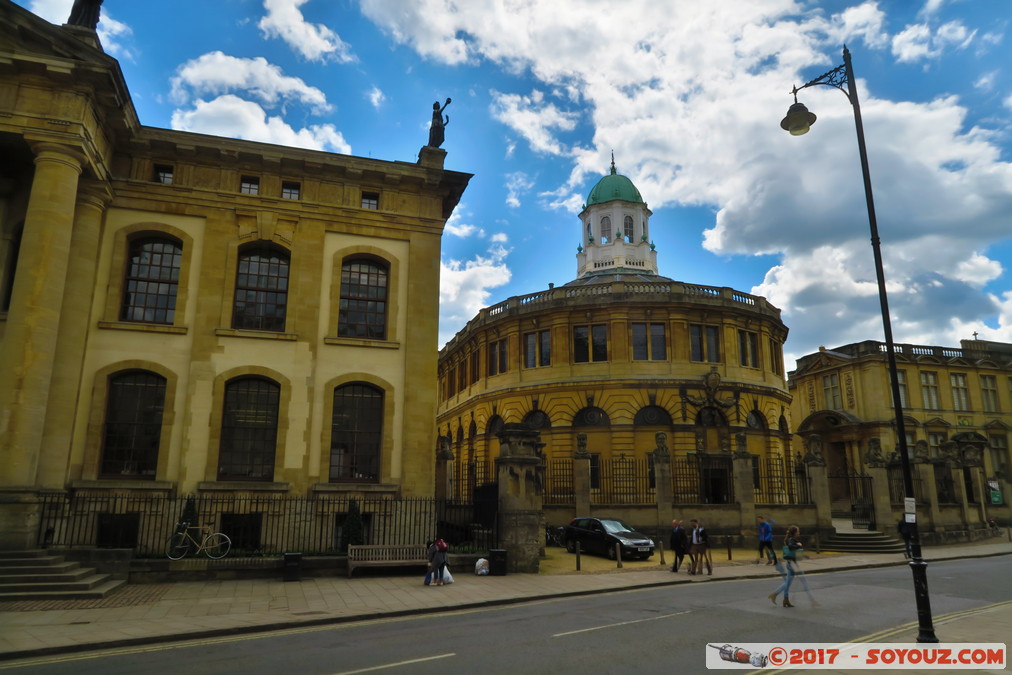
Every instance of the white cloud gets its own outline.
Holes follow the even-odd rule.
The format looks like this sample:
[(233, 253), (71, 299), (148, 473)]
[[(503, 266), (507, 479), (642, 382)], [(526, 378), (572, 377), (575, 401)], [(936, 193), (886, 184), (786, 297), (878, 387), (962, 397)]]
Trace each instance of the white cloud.
[(370, 103), (374, 108), (378, 108), (385, 102), (386, 98), (385, 94), (380, 90), (378, 86), (374, 86), (367, 92), (366, 96)]
[(520, 196), (534, 187), (535, 183), (526, 173), (519, 171), (506, 174), (506, 181), (505, 186), (507, 190), (506, 204), (511, 207), (515, 208), (520, 206)]
[[(776, 127), (791, 100), (786, 90), (840, 64), (839, 41), (848, 40), (859, 77), (872, 49), (890, 50), (900, 61), (917, 62), (978, 43), (996, 44), (1000, 36), (983, 37), (963, 22), (937, 23), (939, 2), (927, 2), (919, 22), (890, 37), (881, 3), (865, 2), (828, 16), (793, 0), (724, 0), (718, 3), (662, 3), (646, 0), (601, 5), (591, 12), (577, 0), (514, 3), (507, 9), (492, 0), (416, 0), (407, 11), (399, 0), (362, 0), (363, 12), (390, 34), (425, 57), (449, 64), (488, 61), (527, 77), (522, 91), (493, 91), (493, 115), (533, 150), (570, 163), (568, 181), (538, 193), (550, 206), (578, 211), (591, 178), (602, 175), (614, 148), (619, 171), (631, 178), (654, 211), (668, 204), (705, 205), (716, 211), (715, 222), (704, 234), (706, 249), (721, 257), (767, 253), (780, 259), (755, 289), (782, 308), (798, 351), (811, 351), (821, 343), (882, 338), (881, 319), (851, 107), (831, 87), (810, 87), (800, 97), (820, 118), (810, 135), (796, 139)], [(858, 80), (896, 339), (946, 344), (955, 325), (992, 325), (1000, 310), (1007, 329), (1012, 299), (997, 300), (983, 290), (1008, 274), (980, 252), (1008, 237), (1008, 213), (1012, 213), (1012, 167), (990, 131), (967, 124), (967, 110), (954, 95), (923, 102), (890, 101), (870, 81)], [(942, 307), (950, 323), (937, 320)]]
[(998, 72), (999, 71), (990, 71), (983, 74), (974, 82), (974, 88), (984, 91), (991, 91), (994, 87)]
[(495, 233), (490, 237), (490, 241), (498, 243), (504, 244), (508, 242), (508, 235), (505, 233), (499, 232), (501, 233)]
[(1008, 95), (1010, 96), (1005, 97), (1002, 102), (1004, 106), (1010, 110), (1012, 110), (1012, 95)]
[(332, 124), (313, 125), (296, 130), (279, 117), (269, 116), (260, 105), (227, 93), (210, 101), (198, 99), (190, 110), (175, 110), (170, 123), (173, 129), (318, 150), (323, 150), (346, 154), (351, 154), (351, 147)]
[(892, 52), (899, 62), (914, 62), (924, 59), (940, 57), (946, 48), (951, 47), (958, 49), (963, 49), (969, 46), (976, 35), (976, 31), (970, 31), (962, 23), (954, 21), (943, 24), (933, 31), (928, 24), (916, 24), (908, 26), (894, 37), (892, 41)]
[(308, 23), (299, 8), (310, 0), (264, 0), (264, 7), (267, 13), (257, 25), (266, 37), (281, 38), (295, 51), (308, 60), (321, 62), (329, 60), (345, 63), (357, 60), (351, 51), (350, 46), (343, 41), (339, 35), (324, 25)]
[(489, 304), (492, 289), (505, 285), (511, 279), (511, 273), (506, 263), (509, 250), (497, 243), (484, 255), (479, 255), (467, 261), (453, 260), (441, 260), (440, 295), (440, 327), (439, 344), (442, 345), (452, 338), (456, 331), (477, 314), (479, 310)]
[(546, 103), (542, 92), (536, 90), (530, 95), (504, 94), (493, 91), (492, 113), (494, 117), (513, 129), (526, 139), (535, 151), (558, 155), (564, 154), (568, 151), (553, 135), (552, 130), (568, 131), (575, 128), (577, 113), (560, 110), (552, 103)]
[(185, 103), (192, 97), (242, 92), (264, 104), (272, 107), (283, 101), (296, 100), (310, 107), (315, 114), (323, 114), (331, 110), (325, 95), (320, 89), (306, 84), (302, 79), (285, 75), (280, 67), (270, 63), (264, 57), (240, 58), (214, 51), (190, 60), (178, 67), (176, 74), (172, 79), (172, 99), (178, 103)]

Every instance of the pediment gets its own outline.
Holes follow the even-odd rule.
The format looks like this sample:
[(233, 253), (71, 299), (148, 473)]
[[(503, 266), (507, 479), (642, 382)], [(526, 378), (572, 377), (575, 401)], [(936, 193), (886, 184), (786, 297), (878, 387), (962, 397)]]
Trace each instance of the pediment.
[(936, 427), (940, 426), (945, 427), (952, 427), (953, 425), (949, 422), (939, 417), (933, 417), (926, 421), (924, 424), (925, 427)]
[(960, 357), (956, 357), (949, 360), (947, 365), (960, 366), (964, 366), (968, 367), (972, 366), (972, 362), (964, 358)]
[(915, 358), (915, 362), (925, 364), (929, 363), (942, 365), (943, 361), (936, 357), (932, 355), (922, 355)]
[(989, 359), (983, 359), (976, 361), (974, 365), (978, 367), (985, 367), (997, 369), (1001, 367), (994, 361)]
[(984, 427), (988, 429), (995, 429), (1008, 430), (1012, 427), (1004, 422), (1000, 420), (992, 420), (986, 423), (985, 423)]
[(99, 48), (86, 43), (85, 38), (94, 38), (95, 33), (82, 28), (54, 25), (12, 2), (2, 2), (0, 6), (0, 52), (13, 53), (15, 61), (35, 62), (44, 67), (52, 67), (52, 61), (68, 61), (105, 67), (116, 67), (116, 61)]

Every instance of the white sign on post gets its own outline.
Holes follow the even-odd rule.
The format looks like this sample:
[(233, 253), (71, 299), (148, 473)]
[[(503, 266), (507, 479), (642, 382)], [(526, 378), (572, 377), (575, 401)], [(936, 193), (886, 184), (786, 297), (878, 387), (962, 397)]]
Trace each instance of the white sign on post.
[(914, 498), (904, 498), (904, 512), (908, 514), (912, 514), (916, 511)]

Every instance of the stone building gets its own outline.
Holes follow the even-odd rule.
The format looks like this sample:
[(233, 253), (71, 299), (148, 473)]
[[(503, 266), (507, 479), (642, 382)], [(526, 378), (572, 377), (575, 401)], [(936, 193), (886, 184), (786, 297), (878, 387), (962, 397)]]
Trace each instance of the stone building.
[[(614, 163), (591, 191), (573, 232), (578, 238), (576, 279), (521, 297), (512, 297), (482, 310), (440, 350), (438, 429), (442, 442), (447, 476), (437, 478), (437, 489), (464, 499), (490, 479), (499, 449), (498, 434), (506, 424), (521, 423), (539, 431), (546, 463), (545, 490), (549, 520), (563, 521), (585, 507), (574, 501), (570, 466), (574, 457), (590, 457), (591, 509), (618, 508), (664, 492), (655, 477), (654, 462), (658, 454), (674, 458), (674, 503), (732, 504), (731, 456), (734, 451), (782, 466), (790, 457), (790, 406), (781, 349), (788, 332), (777, 309), (764, 299), (729, 288), (696, 285), (660, 275), (651, 234), (651, 212), (631, 180), (617, 172)], [(670, 504), (648, 513), (628, 515), (638, 526), (662, 523)]]
[(387, 161), (146, 127), (138, 119), (117, 61), (104, 53), (92, 26), (50, 24), (7, 0), (0, 3), (0, 245), (0, 547), (33, 546), (40, 492), (134, 495), (226, 494), (273, 495), (363, 494), (401, 496), (432, 495), (440, 239), (443, 228), (471, 175), (443, 169), (444, 150), (424, 146), (417, 161)]
[[(1012, 424), (1012, 344), (963, 339), (959, 347), (896, 344), (897, 371), (907, 445), (911, 461), (920, 522), (927, 534), (979, 529), (988, 516), (1006, 520), (1012, 513), (1009, 508), (1009, 435)], [(901, 511), (904, 494), (898, 451), (895, 416), (884, 342), (866, 341), (808, 354), (797, 361), (797, 369), (789, 374), (793, 417), (802, 446), (817, 448), (827, 464), (833, 512), (845, 516), (863, 501), (870, 507), (873, 493), (878, 496), (874, 511), (867, 514), (884, 530), (891, 530)], [(878, 471), (878, 480), (869, 480)]]

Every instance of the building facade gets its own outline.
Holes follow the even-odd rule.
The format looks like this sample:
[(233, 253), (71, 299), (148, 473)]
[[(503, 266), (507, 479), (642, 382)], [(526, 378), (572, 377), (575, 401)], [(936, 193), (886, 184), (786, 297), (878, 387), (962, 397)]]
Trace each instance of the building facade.
[[(1012, 344), (963, 339), (959, 348), (902, 344), (896, 345), (897, 374), (908, 450), (913, 466), (915, 493), (923, 519), (936, 531), (978, 528), (987, 517), (1009, 518), (1009, 435), (1012, 428)], [(903, 489), (890, 378), (884, 342), (868, 341), (827, 349), (802, 357), (790, 377), (793, 416), (803, 445), (817, 447), (826, 461), (835, 511), (845, 511), (858, 496), (853, 493), (855, 480), (867, 475), (870, 468), (888, 469), (889, 497), (897, 513), (902, 511)]]
[(432, 496), (432, 440), (436, 434), (436, 362), (440, 242), (443, 227), (471, 176), (443, 169), (444, 150), (423, 146), (417, 162), (386, 161), (145, 127), (139, 123), (117, 61), (103, 53), (94, 30), (84, 26), (54, 26), (6, 0), (0, 4), (0, 157), (0, 523), (4, 547), (32, 546), (35, 495), (56, 491), (150, 495), (208, 494), (280, 495), (354, 494)]
[[(789, 398), (782, 361), (782, 345), (788, 333), (778, 310), (762, 298), (727, 288), (694, 285), (659, 275), (655, 248), (650, 240), (650, 211), (631, 181), (617, 172), (613, 161), (611, 171), (595, 185), (578, 220), (577, 278), (566, 284), (506, 300), (481, 310), (440, 352), (438, 430), (450, 462), (445, 489), (461, 499), (490, 479), (493, 463), (499, 455), (498, 434), (506, 423), (521, 423), (539, 431), (546, 463), (546, 502), (561, 508), (557, 521), (578, 508), (564, 497), (573, 457), (589, 457), (593, 505), (628, 504), (657, 489), (653, 462), (658, 452), (672, 456), (676, 494), (681, 484), (689, 493), (673, 499), (689, 503), (731, 503), (731, 452), (779, 462), (791, 458)], [(683, 486), (678, 475), (682, 468), (694, 473)], [(652, 525), (657, 516), (649, 515), (636, 524)]]

